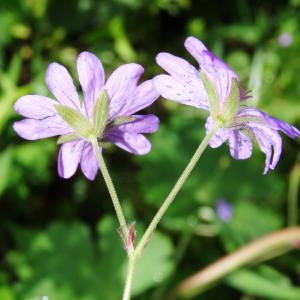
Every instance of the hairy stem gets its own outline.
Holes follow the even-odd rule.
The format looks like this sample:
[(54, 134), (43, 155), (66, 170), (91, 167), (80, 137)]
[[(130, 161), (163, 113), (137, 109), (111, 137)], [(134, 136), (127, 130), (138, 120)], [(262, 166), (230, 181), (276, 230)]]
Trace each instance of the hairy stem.
[(128, 229), (127, 225), (122, 208), (119, 201), (116, 191), (104, 160), (99, 148), (98, 143), (96, 139), (94, 139), (91, 141), (93, 148), (94, 152), (96, 156), (100, 170), (102, 174), (107, 187), (112, 200), (115, 211), (120, 225), (120, 229), (121, 229), (123, 233), (125, 238), (127, 239), (128, 233)]
[(135, 256), (139, 256), (142, 252), (161, 219), (173, 201), (187, 179), (194, 168), (199, 159), (207, 146), (210, 139), (216, 132), (221, 126), (217, 123), (216, 125), (204, 138), (181, 175), (158, 211), (149, 225), (145, 232), (136, 248), (135, 252)]
[(131, 291), (133, 276), (134, 271), (135, 267), (136, 259), (134, 256), (129, 255), (128, 265), (127, 272), (126, 281), (122, 298), (122, 300), (130, 300), (131, 296)]

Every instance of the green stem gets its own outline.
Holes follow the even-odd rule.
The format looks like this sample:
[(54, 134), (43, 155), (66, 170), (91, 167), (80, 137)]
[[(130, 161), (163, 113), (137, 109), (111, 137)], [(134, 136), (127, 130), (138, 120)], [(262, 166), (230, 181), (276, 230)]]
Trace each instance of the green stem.
[(123, 211), (121, 206), (115, 189), (112, 180), (110, 176), (106, 165), (102, 155), (99, 149), (98, 143), (96, 139), (94, 139), (91, 141), (93, 148), (94, 152), (96, 156), (100, 170), (102, 174), (106, 184), (113, 203), (118, 220), (120, 225), (120, 228), (123, 232), (125, 240), (126, 238), (127, 240), (128, 233), (128, 229), (126, 221), (124, 216)]
[(131, 296), (131, 291), (133, 276), (134, 271), (135, 267), (136, 259), (133, 255), (129, 255), (128, 267), (127, 272), (126, 281), (122, 298), (122, 300), (130, 300)]
[(171, 191), (156, 214), (146, 230), (135, 250), (129, 253), (129, 258), (126, 282), (123, 294), (122, 300), (130, 300), (132, 283), (135, 266), (137, 260), (141, 254), (146, 245), (161, 219), (181, 188), (185, 182), (198, 161), (207, 146), (210, 139), (216, 132), (220, 128), (220, 124), (217, 123), (215, 127), (207, 134), (199, 146), (185, 169), (181, 175)]
[(217, 123), (215, 127), (211, 129), (202, 141), (188, 164), (169, 194), (156, 214), (146, 230), (135, 250), (134, 255), (136, 257), (140, 256), (142, 252), (150, 238), (157, 226), (163, 216), (173, 201), (187, 179), (207, 146), (210, 139), (216, 132), (220, 128), (220, 124)]

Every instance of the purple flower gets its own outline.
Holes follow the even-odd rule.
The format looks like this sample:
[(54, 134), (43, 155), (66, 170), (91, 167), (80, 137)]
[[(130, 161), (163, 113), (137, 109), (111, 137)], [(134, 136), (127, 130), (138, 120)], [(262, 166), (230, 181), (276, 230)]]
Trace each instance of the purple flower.
[[(82, 52), (77, 58), (77, 70), (83, 93), (83, 101), (81, 102), (70, 74), (64, 66), (52, 62), (47, 69), (46, 78), (46, 83), (49, 89), (58, 101), (43, 96), (33, 95), (22, 96), (15, 104), (15, 110), (26, 119), (14, 123), (14, 130), (22, 137), (29, 140), (33, 140), (56, 136), (60, 136), (59, 140), (62, 144), (59, 152), (58, 163), (58, 172), (61, 177), (68, 178), (74, 174), (80, 164), (82, 172), (88, 179), (93, 180), (98, 172), (98, 164), (89, 139), (77, 132), (76, 128), (81, 126), (91, 128), (96, 114), (103, 114), (101, 122), (103, 128), (98, 137), (100, 151), (104, 143), (110, 142), (127, 151), (142, 156), (150, 151), (151, 145), (143, 134), (155, 132), (159, 126), (159, 119), (153, 115), (137, 115), (136, 112), (150, 105), (158, 98), (158, 94), (153, 87), (152, 80), (148, 80), (138, 86), (137, 83), (143, 72), (143, 67), (133, 63), (122, 65), (114, 71), (105, 83), (105, 76), (103, 67), (99, 59), (94, 55), (88, 52)], [(61, 116), (59, 108), (73, 112), (71, 117), (75, 116), (81, 123), (71, 125)], [(107, 100), (106, 111), (104, 106), (105, 95)], [(98, 111), (102, 104), (104, 112)]]
[(221, 124), (219, 129), (211, 139), (209, 145), (213, 148), (219, 147), (225, 142), (229, 142), (230, 152), (233, 158), (238, 159), (246, 159), (250, 157), (252, 153), (252, 140), (256, 140), (261, 151), (265, 153), (266, 157), (265, 175), (269, 169), (274, 169), (280, 157), (282, 149), (282, 139), (278, 132), (281, 131), (292, 138), (300, 137), (300, 131), (296, 128), (278, 119), (271, 117), (255, 108), (242, 106), (241, 102), (247, 98), (245, 91), (240, 86), (238, 77), (233, 70), (207, 49), (202, 42), (193, 37), (188, 37), (185, 42), (185, 47), (200, 65), (200, 71), (183, 59), (168, 53), (160, 53), (157, 57), (157, 63), (170, 74), (168, 75), (159, 75), (154, 78), (154, 85), (158, 92), (165, 98), (188, 105), (208, 110), (210, 113), (205, 126), (208, 132), (217, 124)]
[(286, 32), (282, 33), (278, 38), (278, 41), (281, 46), (284, 47), (288, 47), (292, 44), (293, 40), (293, 38), (292, 34), (288, 32)]
[(216, 207), (216, 211), (219, 218), (226, 223), (227, 223), (231, 220), (233, 212), (233, 208), (231, 204), (227, 201), (223, 199), (222, 199), (218, 201), (217, 202)]

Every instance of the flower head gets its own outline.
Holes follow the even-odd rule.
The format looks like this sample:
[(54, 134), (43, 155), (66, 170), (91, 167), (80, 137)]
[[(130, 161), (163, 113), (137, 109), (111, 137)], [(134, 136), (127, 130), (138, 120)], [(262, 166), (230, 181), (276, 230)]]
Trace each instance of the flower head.
[(139, 155), (148, 153), (152, 146), (143, 134), (155, 132), (159, 126), (159, 119), (153, 115), (142, 115), (134, 113), (152, 104), (158, 98), (158, 94), (153, 87), (152, 80), (148, 80), (138, 86), (137, 83), (143, 72), (142, 66), (133, 63), (122, 65), (114, 71), (105, 83), (105, 76), (103, 67), (99, 59), (91, 53), (82, 51), (77, 60), (77, 70), (83, 93), (83, 101), (81, 102), (70, 74), (64, 66), (56, 63), (50, 63), (46, 75), (46, 84), (56, 100), (44, 96), (34, 95), (23, 96), (15, 104), (15, 110), (26, 119), (14, 123), (14, 130), (22, 137), (29, 140), (33, 140), (56, 136), (60, 136), (57, 143), (61, 144), (58, 160), (58, 170), (60, 177), (69, 178), (76, 172), (79, 163), (84, 174), (88, 179), (93, 180), (98, 172), (98, 164), (90, 140), (95, 137), (99, 142), (100, 151), (105, 142), (112, 143), (129, 152)]
[(300, 137), (300, 131), (296, 128), (278, 119), (271, 117), (255, 108), (247, 107), (241, 105), (247, 97), (245, 91), (240, 87), (239, 78), (235, 72), (217, 57), (208, 50), (201, 41), (193, 37), (188, 37), (185, 42), (185, 47), (200, 65), (200, 71), (183, 59), (168, 53), (160, 53), (157, 57), (157, 63), (170, 74), (168, 75), (159, 75), (154, 78), (154, 86), (162, 96), (168, 99), (188, 105), (208, 110), (210, 113), (205, 125), (207, 132), (217, 125), (219, 129), (211, 139), (209, 143), (212, 148), (220, 147), (224, 142), (229, 142), (230, 152), (234, 159), (245, 159), (250, 157), (252, 153), (252, 140), (256, 140), (261, 150), (266, 156), (266, 164), (264, 174), (270, 169), (274, 169), (280, 157), (282, 149), (282, 139), (278, 132), (281, 131), (292, 138)]

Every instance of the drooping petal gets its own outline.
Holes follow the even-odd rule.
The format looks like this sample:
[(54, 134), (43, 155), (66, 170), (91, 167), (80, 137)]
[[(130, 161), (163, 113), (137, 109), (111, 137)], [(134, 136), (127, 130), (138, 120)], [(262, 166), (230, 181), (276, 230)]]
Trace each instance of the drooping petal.
[(135, 133), (121, 131), (116, 128), (113, 129), (115, 130), (110, 130), (110, 131), (106, 136), (105, 138), (112, 143), (125, 150), (131, 153), (138, 155), (143, 155), (148, 153), (151, 149), (151, 144), (147, 138), (144, 135)]
[(232, 131), (229, 137), (229, 144), (230, 152), (233, 158), (238, 159), (246, 159), (250, 157), (252, 153), (252, 142), (251, 140), (246, 134), (239, 130), (232, 130)]
[(83, 91), (84, 97), (84, 104), (87, 112), (90, 117), (92, 110), (95, 101), (98, 96), (101, 89), (104, 85), (105, 79), (105, 75), (103, 67), (100, 61), (94, 54), (87, 52), (83, 52), (78, 56), (77, 63), (77, 70), (79, 78), (80, 83)]
[(127, 103), (131, 100), (132, 95), (137, 86), (137, 83), (144, 70), (142, 66), (137, 64), (132, 63), (126, 64), (121, 66), (114, 71), (109, 78), (106, 83), (104, 88), (106, 89), (110, 100), (109, 107), (109, 119), (113, 119), (114, 117), (119, 115), (127, 107)]
[(59, 103), (58, 102), (53, 100), (53, 99), (47, 97), (36, 95), (27, 95), (22, 97), (17, 100), (14, 106), (15, 111), (21, 115), (28, 118), (31, 118), (40, 120), (45, 118), (48, 117), (57, 115), (56, 109), (55, 109), (54, 105)]
[(259, 121), (260, 119), (260, 123), (264, 123), (265, 125), (271, 129), (281, 131), (291, 138), (295, 138), (300, 136), (300, 131), (295, 127), (287, 123), (276, 118), (272, 117), (256, 108), (246, 107), (248, 108), (243, 108), (238, 112), (238, 116), (241, 117), (247, 118), (248, 117), (254, 117), (258, 118)]
[[(193, 86), (189, 86), (182, 82), (175, 79), (169, 75), (159, 75), (153, 78), (154, 85), (157, 90), (164, 98), (181, 103), (187, 105), (193, 106), (199, 108), (208, 109), (208, 104), (207, 97), (203, 98), (202, 92), (205, 90), (200, 88), (202, 87), (194, 88)], [(202, 81), (201, 84), (202, 86)]]
[(267, 173), (269, 169), (274, 169), (279, 161), (282, 150), (282, 141), (281, 137), (277, 132), (276, 130), (273, 130), (263, 125), (257, 124), (251, 126), (252, 132), (253, 132), (255, 137), (262, 152), (264, 152), (266, 156), (266, 163), (264, 171), (264, 175), (265, 174)]
[[(225, 128), (221, 127), (210, 140), (209, 143), (210, 147), (214, 148), (218, 148), (219, 147), (229, 138), (230, 130), (229, 130)], [(205, 126), (207, 134), (215, 125), (215, 122), (211, 116), (209, 118), (208, 116)]]
[[(149, 114), (147, 115), (132, 115), (133, 119), (135, 120), (131, 122), (123, 125), (121, 125), (111, 128), (112, 131), (116, 130), (126, 132), (138, 134), (136, 133), (152, 133), (158, 130), (159, 126), (159, 119), (158, 117), (154, 115)], [(110, 132), (110, 130), (108, 130), (108, 135)]]
[(46, 83), (48, 87), (51, 92), (57, 99), (61, 104), (71, 107), (80, 111), (81, 110), (80, 105), (80, 100), (72, 79), (69, 73), (65, 67), (57, 63), (51, 63), (48, 67), (46, 74)]
[(131, 96), (128, 100), (126, 104), (123, 108), (119, 113), (119, 115), (124, 115), (128, 116), (149, 106), (159, 97), (159, 95), (158, 91), (154, 88), (153, 81), (154, 80), (147, 80), (138, 86), (134, 91)]
[(272, 128), (276, 130), (280, 130), (281, 131), (291, 138), (295, 138), (300, 136), (300, 131), (295, 127), (285, 122), (273, 117), (269, 116), (265, 113), (263, 113), (265, 121), (268, 125)]
[(53, 116), (41, 120), (31, 119), (25, 119), (14, 123), (13, 127), (17, 134), (23, 138), (29, 140), (36, 140), (59, 135), (63, 135), (71, 132), (70, 127), (58, 116)]
[(221, 103), (225, 101), (230, 93), (231, 89), (232, 79), (240, 80), (235, 73), (231, 68), (211, 52), (207, 50), (203, 43), (194, 37), (188, 37), (185, 42), (185, 47), (190, 53), (197, 61), (199, 63), (200, 67), (206, 74), (214, 83), (220, 97)]
[(83, 148), (86, 142), (82, 140), (78, 141), (75, 141), (62, 144), (62, 145), (59, 152), (58, 161), (58, 171), (59, 175), (63, 178), (69, 178), (74, 175), (78, 167), (78, 165), (81, 159), (82, 153)]
[(99, 168), (96, 156), (95, 156), (92, 145), (91, 144), (86, 142), (83, 148), (82, 153), (80, 164), (81, 164), (81, 169), (85, 176), (90, 180), (94, 180), (97, 174)]

